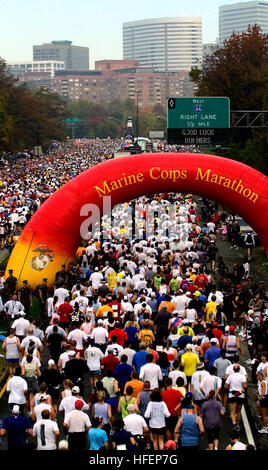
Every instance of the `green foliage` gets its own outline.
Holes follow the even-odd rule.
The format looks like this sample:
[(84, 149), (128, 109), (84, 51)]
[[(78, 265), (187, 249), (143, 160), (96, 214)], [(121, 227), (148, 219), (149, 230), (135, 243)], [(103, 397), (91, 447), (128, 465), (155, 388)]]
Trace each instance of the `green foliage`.
[[(112, 138), (119, 138), (123, 136), (128, 117), (131, 116), (133, 120), (134, 131), (136, 132), (137, 126), (137, 108), (134, 100), (128, 99), (124, 101), (116, 100), (112, 102), (107, 106), (100, 106), (86, 100), (81, 99), (73, 101), (68, 104), (68, 110), (72, 117), (79, 117), (78, 125), (75, 126), (75, 137), (78, 138), (88, 137), (93, 138), (107, 138), (108, 136)], [(143, 136), (148, 137), (151, 130), (164, 130), (166, 127), (166, 118), (164, 108), (160, 105), (155, 105), (152, 109), (142, 110), (138, 110), (139, 128), (139, 136)], [(72, 131), (68, 126), (68, 132)]]
[(0, 58), (0, 151), (16, 152), (26, 148), (31, 149), (36, 145), (41, 145), (45, 148), (52, 139), (60, 140), (65, 137), (65, 119), (68, 115), (67, 108), (67, 104), (56, 94), (51, 92), (47, 89), (34, 90), (30, 90), (24, 85), (18, 85), (18, 82), (12, 78), (8, 72), (4, 61)]
[[(201, 69), (192, 69), (190, 73), (191, 80), (198, 86), (197, 96), (226, 96), (230, 98), (230, 105), (231, 111), (248, 110), (263, 111), (268, 110), (268, 34), (263, 34), (259, 26), (255, 25), (248, 27), (247, 31), (233, 35), (216, 51), (212, 55), (205, 58)], [(244, 129), (232, 128), (230, 147), (226, 156), (236, 159), (256, 168), (262, 172), (267, 173), (267, 128), (254, 129), (248, 128)]]

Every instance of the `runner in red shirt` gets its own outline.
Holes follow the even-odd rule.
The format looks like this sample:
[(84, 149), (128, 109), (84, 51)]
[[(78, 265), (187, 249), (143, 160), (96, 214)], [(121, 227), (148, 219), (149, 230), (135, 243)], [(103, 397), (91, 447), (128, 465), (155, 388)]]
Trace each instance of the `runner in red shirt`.
[(107, 370), (111, 370), (114, 375), (115, 373), (115, 369), (118, 364), (120, 364), (120, 362), (118, 358), (113, 355), (113, 350), (108, 348), (108, 355), (104, 357), (101, 361), (101, 369), (104, 374), (108, 373), (107, 372)]
[(205, 288), (209, 282), (207, 277), (201, 270), (198, 275), (197, 275), (195, 279), (195, 283), (198, 287), (199, 288)]
[(59, 305), (57, 312), (60, 315), (59, 324), (67, 333), (69, 331), (70, 321), (70, 316), (69, 316), (73, 311), (74, 310), (73, 308), (68, 301), (68, 300), (65, 299), (65, 302)]
[(176, 426), (178, 420), (178, 416), (179, 416), (181, 412), (180, 408), (180, 404), (183, 398), (181, 392), (172, 388), (172, 378), (168, 377), (165, 381), (166, 390), (162, 394), (162, 398), (164, 402), (165, 402), (170, 413), (170, 417), (166, 419), (166, 426), (167, 440), (173, 439), (174, 430)]
[(108, 303), (108, 306), (112, 308), (113, 312), (113, 316), (115, 321), (120, 321), (121, 315), (120, 317), (121, 311), (121, 303), (117, 301), (117, 297), (115, 296), (113, 296), (112, 301)]
[(117, 344), (120, 344), (118, 345), (123, 346), (125, 341), (129, 340), (128, 339), (127, 333), (122, 329), (119, 327), (121, 326), (119, 322), (116, 322), (115, 325), (115, 329), (114, 329), (110, 331), (108, 336), (108, 340), (112, 338), (112, 336), (116, 336), (117, 338)]
[(213, 328), (214, 327), (212, 331), (213, 335), (219, 340), (220, 343), (221, 337), (223, 335), (223, 331), (217, 327), (219, 326), (218, 322), (214, 322), (213, 324)]

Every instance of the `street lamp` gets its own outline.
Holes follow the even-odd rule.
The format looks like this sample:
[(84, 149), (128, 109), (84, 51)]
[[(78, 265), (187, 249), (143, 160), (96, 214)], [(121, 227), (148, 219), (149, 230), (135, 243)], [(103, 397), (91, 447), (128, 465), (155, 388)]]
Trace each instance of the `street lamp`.
[(136, 119), (137, 125), (136, 123), (137, 130), (136, 128), (137, 132), (137, 140), (139, 136), (139, 115), (138, 102), (139, 102), (138, 97), (140, 92), (141, 94), (142, 90), (140, 90), (136, 89), (135, 91), (136, 95)]

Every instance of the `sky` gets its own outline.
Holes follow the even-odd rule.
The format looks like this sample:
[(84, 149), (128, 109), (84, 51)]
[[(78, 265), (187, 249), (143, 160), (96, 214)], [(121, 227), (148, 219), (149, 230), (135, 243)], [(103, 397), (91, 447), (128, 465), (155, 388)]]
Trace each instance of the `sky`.
[(1, 21), (0, 44), (0, 56), (7, 62), (32, 60), (32, 46), (49, 42), (53, 40), (71, 40), (76, 45), (89, 47), (90, 68), (94, 69), (94, 60), (115, 59), (122, 59), (122, 24), (125, 22), (153, 18), (182, 16), (183, 17), (196, 16), (202, 18), (202, 25), (203, 43), (214, 42), (219, 35), (218, 30), (218, 13), (220, 5), (237, 3), (237, 0), (112, 0), (43, 0), (0, 0)]

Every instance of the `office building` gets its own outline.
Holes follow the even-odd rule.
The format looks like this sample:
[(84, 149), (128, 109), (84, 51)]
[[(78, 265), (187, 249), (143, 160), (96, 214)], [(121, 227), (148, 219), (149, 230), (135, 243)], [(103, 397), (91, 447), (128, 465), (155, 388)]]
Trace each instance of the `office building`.
[(256, 24), (260, 26), (263, 33), (268, 33), (268, 1), (252, 1), (248, 2), (240, 2), (233, 4), (224, 5), (219, 7), (219, 38), (220, 46), (222, 46), (225, 39), (227, 39), (234, 33), (240, 33), (248, 29), (248, 25), (252, 26)]
[(51, 43), (47, 43), (40, 45), (33, 45), (33, 61), (46, 61), (51, 60), (64, 61), (66, 69), (77, 70), (89, 70), (89, 48), (85, 47), (72, 45), (72, 41), (52, 41)]
[(200, 17), (172, 17), (170, 18), (163, 18), (147, 19), (123, 23), (123, 60), (130, 59), (139, 61), (140, 66), (145, 67), (151, 67), (158, 72), (167, 72), (190, 71), (192, 66), (195, 66), (197, 62), (202, 60), (202, 22)]
[(15, 78), (19, 78), (21, 75), (33, 73), (37, 74), (38, 73), (48, 73), (51, 78), (53, 78), (56, 70), (61, 70), (65, 69), (65, 65), (64, 61), (50, 60), (38, 61), (16, 62), (10, 62), (6, 64), (10, 72)]
[(136, 102), (138, 95), (138, 105), (142, 110), (158, 104), (166, 106), (168, 97), (193, 96), (193, 84), (190, 80), (188, 72), (157, 72), (151, 67), (142, 67), (136, 64), (136, 61), (131, 61), (118, 61), (119, 68), (115, 68), (117, 61), (96, 61), (96, 70), (88, 71), (75, 71), (67, 70), (57, 71), (53, 80), (54, 86), (54, 91), (58, 92), (61, 96), (67, 97), (71, 100), (84, 99), (88, 100), (96, 104), (107, 105), (113, 101), (120, 100), (132, 99)]

